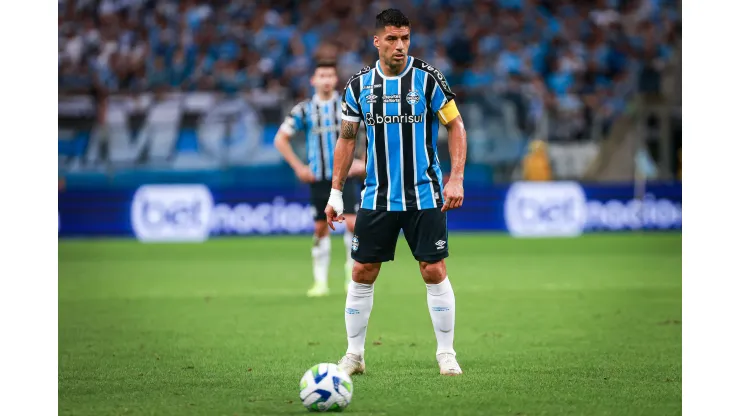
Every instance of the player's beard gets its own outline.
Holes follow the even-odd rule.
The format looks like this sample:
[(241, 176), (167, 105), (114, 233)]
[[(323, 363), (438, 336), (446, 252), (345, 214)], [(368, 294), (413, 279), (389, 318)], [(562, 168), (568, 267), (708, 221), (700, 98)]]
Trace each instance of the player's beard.
[(404, 54), (403, 58), (400, 60), (396, 60), (394, 55), (396, 54), (394, 50), (386, 61), (386, 65), (394, 72), (400, 72), (407, 60), (407, 55)]

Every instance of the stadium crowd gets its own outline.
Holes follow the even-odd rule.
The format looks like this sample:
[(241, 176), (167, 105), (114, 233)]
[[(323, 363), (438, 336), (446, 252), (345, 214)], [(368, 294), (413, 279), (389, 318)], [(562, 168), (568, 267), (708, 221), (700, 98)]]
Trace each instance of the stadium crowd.
[(624, 110), (629, 97), (636, 89), (655, 89), (656, 80), (681, 38), (680, 0), (418, 0), (384, 1), (306, 0), (268, 1), (228, 0), (59, 0), (59, 94), (80, 92), (131, 93), (146, 91), (169, 91), (216, 90), (228, 93), (276, 94), (293, 100), (310, 95), (308, 80), (317, 57), (335, 56), (342, 82), (363, 66), (374, 63), (378, 55), (372, 44), (374, 14), (387, 7), (401, 8), (412, 20), (411, 54), (422, 58), (444, 72), (456, 93), (508, 94), (513, 91), (526, 97), (527, 112), (536, 115), (550, 108), (578, 123), (596, 115), (608, 120)]

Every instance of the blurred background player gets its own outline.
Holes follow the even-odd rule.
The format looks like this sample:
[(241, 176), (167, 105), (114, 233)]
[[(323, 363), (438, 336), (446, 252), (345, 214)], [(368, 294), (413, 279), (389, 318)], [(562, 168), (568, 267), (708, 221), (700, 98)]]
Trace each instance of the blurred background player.
[[(316, 66), (310, 82), (315, 91), (314, 96), (295, 105), (280, 127), (274, 141), (275, 146), (294, 171), (299, 180), (310, 185), (311, 203), (315, 222), (312, 251), (314, 283), (308, 292), (308, 296), (324, 296), (328, 294), (328, 276), (331, 257), (331, 243), (326, 218), (323, 210), (327, 203), (330, 191), (335, 147), (339, 131), (341, 116), (341, 98), (336, 91), (337, 77), (336, 65), (334, 61), (320, 61)], [(347, 218), (344, 239), (346, 251), (345, 276), (345, 290), (351, 279), (352, 261), (350, 253), (355, 222), (355, 213), (358, 205), (357, 198), (357, 183), (350, 179), (344, 196)], [(308, 166), (299, 158), (290, 144), (290, 139), (299, 131), (304, 131), (307, 140)], [(363, 175), (364, 170), (364, 161), (355, 159), (349, 176)]]
[[(337, 146), (331, 194), (325, 212), (330, 223), (343, 220), (343, 188), (352, 164), (357, 132), (362, 119), (367, 127), (367, 171), (352, 247), (352, 258), (356, 261), (346, 299), (345, 318), (348, 342), (347, 352), (338, 365), (350, 375), (365, 371), (364, 348), (366, 333), (373, 302), (374, 283), (383, 263), (394, 259), (396, 245), (401, 229), (416, 260), (427, 287), (427, 302), (437, 340), (436, 355), (441, 375), (457, 375), (462, 373), (453, 347), (455, 314), (455, 296), (447, 274), (445, 259), (448, 255), (447, 210), (459, 208), (463, 201), (463, 180), (466, 156), (466, 135), (461, 116), (454, 101), (455, 96), (441, 72), (425, 62), (408, 55), (410, 43), (410, 20), (398, 9), (386, 9), (376, 16), (374, 43), (380, 58), (373, 67), (366, 67), (348, 80), (342, 99), (342, 128)], [(437, 153), (437, 139), (439, 120), (447, 129), (451, 161), (451, 172), (449, 180), (444, 188)]]

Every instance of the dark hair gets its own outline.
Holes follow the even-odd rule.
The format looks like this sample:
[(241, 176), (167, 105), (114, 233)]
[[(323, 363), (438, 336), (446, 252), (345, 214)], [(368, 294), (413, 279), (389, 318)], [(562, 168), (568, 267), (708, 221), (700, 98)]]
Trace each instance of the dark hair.
[(406, 26), (410, 26), (409, 20), (400, 10), (396, 9), (386, 9), (379, 13), (376, 17), (376, 29), (382, 29), (387, 26), (402, 27)]
[(320, 60), (316, 63), (315, 68), (315, 70), (321, 68), (332, 68), (336, 70), (337, 68), (336, 62), (332, 60)]

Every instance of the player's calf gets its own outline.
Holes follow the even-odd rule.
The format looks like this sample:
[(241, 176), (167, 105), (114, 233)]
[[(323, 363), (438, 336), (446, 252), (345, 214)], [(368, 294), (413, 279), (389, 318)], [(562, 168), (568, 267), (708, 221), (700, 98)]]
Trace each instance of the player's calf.
[(446, 267), (443, 260), (436, 263), (420, 262), (420, 269), (427, 286), (427, 300), (429, 311), (438, 345), (437, 350), (437, 360), (440, 366), (440, 374), (447, 375), (456, 375), (462, 372), (455, 358), (455, 351), (453, 347), (454, 339), (455, 313), (455, 296), (449, 279), (446, 274)]
[(315, 230), (311, 252), (313, 261), (314, 284), (307, 294), (309, 297), (328, 296), (328, 276), (331, 257), (331, 242), (326, 221), (315, 221)]

